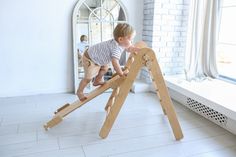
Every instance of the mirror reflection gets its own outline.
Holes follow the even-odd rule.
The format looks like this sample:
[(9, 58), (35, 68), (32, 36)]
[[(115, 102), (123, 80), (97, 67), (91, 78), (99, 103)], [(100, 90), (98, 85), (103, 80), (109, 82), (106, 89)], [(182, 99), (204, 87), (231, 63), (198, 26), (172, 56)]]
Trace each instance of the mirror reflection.
[[(81, 0), (77, 2), (77, 3), (74, 9), (73, 20), (73, 33), (74, 43), (73, 41), (74, 47), (74, 61), (75, 89), (76, 89), (80, 81), (83, 76), (83, 69), (81, 61), (81, 57), (85, 49), (89, 47), (89, 45), (93, 45), (113, 38), (113, 30), (118, 23), (127, 22), (126, 14), (124, 9), (118, 0)], [(124, 52), (121, 58), (120, 62), (124, 64), (126, 59), (126, 55)]]

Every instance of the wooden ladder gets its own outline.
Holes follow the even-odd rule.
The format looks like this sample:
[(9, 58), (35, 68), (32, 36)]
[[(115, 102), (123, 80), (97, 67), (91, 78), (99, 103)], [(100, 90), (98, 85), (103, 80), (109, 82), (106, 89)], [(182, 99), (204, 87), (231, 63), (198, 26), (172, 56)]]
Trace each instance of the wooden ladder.
[(58, 109), (55, 113), (54, 117), (48, 122), (44, 126), (45, 130), (48, 130), (48, 128), (51, 128), (61, 122), (63, 118), (70, 113), (83, 105), (97, 96), (101, 94), (108, 89), (112, 87), (113, 91), (106, 105), (105, 110), (107, 111), (107, 115), (104, 123), (99, 134), (101, 138), (106, 138), (108, 135), (114, 123), (125, 100), (140, 69), (145, 65), (148, 69), (152, 78), (153, 84), (155, 87), (157, 95), (158, 96), (164, 113), (168, 118), (176, 140), (179, 140), (183, 138), (183, 134), (174, 109), (172, 102), (167, 89), (159, 66), (154, 52), (151, 48), (140, 48), (140, 51), (136, 54), (131, 54), (128, 60), (124, 70), (128, 71), (127, 77), (121, 77), (116, 74), (109, 80), (103, 85), (97, 88), (87, 95), (87, 99), (82, 102), (78, 100), (71, 104), (67, 104)]

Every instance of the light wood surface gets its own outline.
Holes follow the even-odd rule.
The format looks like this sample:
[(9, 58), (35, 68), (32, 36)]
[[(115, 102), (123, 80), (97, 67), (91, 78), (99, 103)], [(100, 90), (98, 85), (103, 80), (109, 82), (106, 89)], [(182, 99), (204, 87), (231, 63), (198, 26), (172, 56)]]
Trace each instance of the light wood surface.
[(153, 81), (153, 85), (155, 86), (164, 114), (167, 116), (174, 134), (176, 140), (179, 140), (183, 138), (182, 130), (180, 126), (172, 103), (159, 66), (154, 52), (152, 49), (148, 48), (144, 42), (140, 42), (135, 45), (140, 48), (140, 52), (139, 50), (136, 55), (134, 53), (130, 55), (126, 65), (124, 69), (129, 71), (126, 77), (121, 77), (115, 74), (114, 76), (103, 85), (97, 88), (88, 95), (86, 100), (82, 102), (78, 100), (71, 104), (67, 104), (62, 107), (58, 109), (54, 117), (47, 123), (44, 126), (45, 129), (51, 128), (61, 122), (63, 117), (64, 117), (70, 113), (83, 105), (97, 96), (101, 94), (108, 89), (110, 88), (114, 89), (112, 93), (105, 108), (107, 115), (104, 123), (99, 134), (101, 138), (106, 138), (108, 135), (122, 107), (135, 79), (136, 79), (138, 73), (140, 69), (144, 66), (148, 68)]

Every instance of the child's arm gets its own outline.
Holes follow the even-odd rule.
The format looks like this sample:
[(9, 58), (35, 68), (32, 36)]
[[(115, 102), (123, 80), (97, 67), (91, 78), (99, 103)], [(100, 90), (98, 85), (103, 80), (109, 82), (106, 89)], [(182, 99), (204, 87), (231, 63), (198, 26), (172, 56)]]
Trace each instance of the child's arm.
[(112, 58), (112, 64), (117, 74), (120, 76), (126, 75), (127, 74), (123, 74), (125, 73), (123, 72), (119, 63), (119, 60), (116, 58)]

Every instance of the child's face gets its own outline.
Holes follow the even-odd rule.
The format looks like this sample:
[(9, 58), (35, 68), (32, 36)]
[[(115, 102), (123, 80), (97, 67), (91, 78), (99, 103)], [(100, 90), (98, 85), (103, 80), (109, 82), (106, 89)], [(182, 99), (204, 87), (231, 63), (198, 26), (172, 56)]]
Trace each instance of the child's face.
[(118, 40), (119, 45), (125, 48), (129, 48), (132, 44), (132, 41), (134, 37), (134, 34), (131, 35), (123, 37), (119, 37)]

